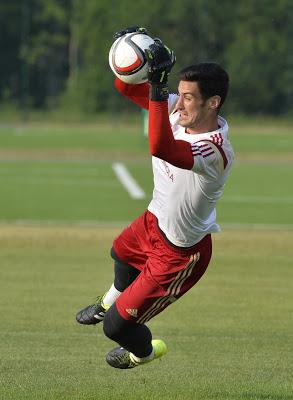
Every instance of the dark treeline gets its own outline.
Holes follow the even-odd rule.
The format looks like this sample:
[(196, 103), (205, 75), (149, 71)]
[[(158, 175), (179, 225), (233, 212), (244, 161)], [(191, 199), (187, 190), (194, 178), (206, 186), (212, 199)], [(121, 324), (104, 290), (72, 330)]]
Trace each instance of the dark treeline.
[(148, 2), (137, 0), (0, 0), (0, 45), (1, 49), (0, 72), (0, 101), (38, 109), (65, 106), (89, 112), (95, 112), (117, 107), (126, 107), (114, 91), (112, 74), (108, 66), (108, 54), (114, 32), (129, 25), (141, 25), (147, 27), (152, 36), (160, 37), (177, 54), (177, 62), (171, 78), (171, 87), (176, 90), (176, 71), (185, 66), (200, 61), (217, 61), (227, 69), (231, 78), (231, 90), (228, 104), (229, 110), (240, 113), (283, 115), (290, 113), (293, 102), (293, 2), (289, 0), (180, 0), (164, 0)]

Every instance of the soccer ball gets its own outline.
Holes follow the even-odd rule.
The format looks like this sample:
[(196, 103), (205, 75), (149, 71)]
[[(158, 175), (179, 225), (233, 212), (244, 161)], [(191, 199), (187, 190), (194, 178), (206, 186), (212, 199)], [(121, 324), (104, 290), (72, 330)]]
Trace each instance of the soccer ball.
[(147, 60), (143, 51), (155, 42), (150, 36), (137, 32), (133, 33), (129, 33), (117, 39), (113, 44), (109, 52), (109, 65), (115, 75), (121, 80), (126, 83), (133, 84), (139, 84), (147, 81)]

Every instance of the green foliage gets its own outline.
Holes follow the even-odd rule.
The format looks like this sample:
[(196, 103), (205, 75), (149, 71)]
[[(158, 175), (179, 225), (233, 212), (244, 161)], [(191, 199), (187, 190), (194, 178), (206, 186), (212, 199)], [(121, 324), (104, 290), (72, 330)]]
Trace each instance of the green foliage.
[(292, 28), (292, 6), (292, 2), (268, 0), (260, 2), (251, 0), (239, 4), (237, 11), (239, 22), (235, 27), (234, 34), (234, 39), (228, 46), (228, 63), (232, 81), (232, 93), (235, 109), (249, 113), (280, 114), (285, 111), (289, 111), (290, 105), (287, 88), (293, 85), (293, 78), (288, 73), (292, 65), (292, 53), (288, 52), (293, 38), (289, 33)]
[(57, 105), (58, 101), (74, 110), (90, 112), (131, 107), (117, 95), (113, 87), (113, 77), (108, 65), (108, 52), (113, 40), (113, 33), (121, 28), (137, 24), (147, 27), (153, 36), (161, 37), (177, 54), (177, 63), (169, 81), (173, 90), (177, 88), (177, 72), (186, 65), (207, 60), (220, 62), (231, 74), (231, 93), (226, 106), (232, 111), (254, 114), (287, 114), (293, 107), (293, 3), (289, 0), (249, 0), (245, 2), (207, 0), (162, 0), (147, 6), (145, 1), (117, 0), (50, 0), (17, 0), (0, 4), (0, 47), (2, 56), (0, 63), (0, 99), (17, 99), (23, 107), (43, 108)]
[(21, 0), (16, 0), (12, 2), (0, 2), (0, 49), (1, 53), (0, 62), (0, 100), (10, 100), (11, 98), (20, 96), (21, 92), (19, 85), (20, 67), (20, 41), (22, 24), (21, 26)]
[(26, 44), (26, 55), (25, 60), (29, 66), (29, 72), (30, 90), (33, 106), (38, 107), (43, 107), (51, 104), (64, 88), (64, 84), (68, 73), (68, 50), (67, 52), (69, 34), (68, 33), (68, 24), (70, 0), (65, 0), (61, 1), (55, 0), (51, 1), (41, 0), (32, 0), (30, 4), (31, 23), (29, 39)]

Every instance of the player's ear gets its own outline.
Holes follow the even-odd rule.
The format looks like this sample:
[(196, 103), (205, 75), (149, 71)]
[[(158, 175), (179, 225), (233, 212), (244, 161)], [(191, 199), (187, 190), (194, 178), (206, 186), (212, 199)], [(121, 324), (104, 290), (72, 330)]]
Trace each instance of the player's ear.
[(214, 110), (218, 109), (221, 101), (221, 97), (217, 95), (213, 96), (208, 99), (209, 105), (210, 108)]

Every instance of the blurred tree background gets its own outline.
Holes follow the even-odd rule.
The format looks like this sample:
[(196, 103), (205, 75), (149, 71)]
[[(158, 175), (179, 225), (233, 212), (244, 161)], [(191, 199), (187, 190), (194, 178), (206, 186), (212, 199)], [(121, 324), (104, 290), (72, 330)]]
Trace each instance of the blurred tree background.
[(231, 90), (227, 108), (236, 113), (271, 115), (292, 115), (293, 93), (293, 2), (289, 0), (249, 0), (236, 2), (232, 0), (162, 0), (149, 4), (141, 0), (46, 0), (0, 0), (0, 45), (1, 49), (0, 72), (0, 102), (13, 104), (22, 109), (36, 109), (45, 110), (59, 108), (89, 112), (106, 111), (114, 107), (118, 109), (127, 107), (127, 102), (121, 102), (113, 87), (113, 76), (108, 64), (108, 52), (113, 40), (113, 33), (127, 26), (140, 25), (148, 28), (151, 36), (159, 37), (175, 51), (178, 59), (171, 78), (172, 90), (177, 88), (176, 73), (184, 66), (201, 61), (217, 61), (227, 69), (231, 78)]

